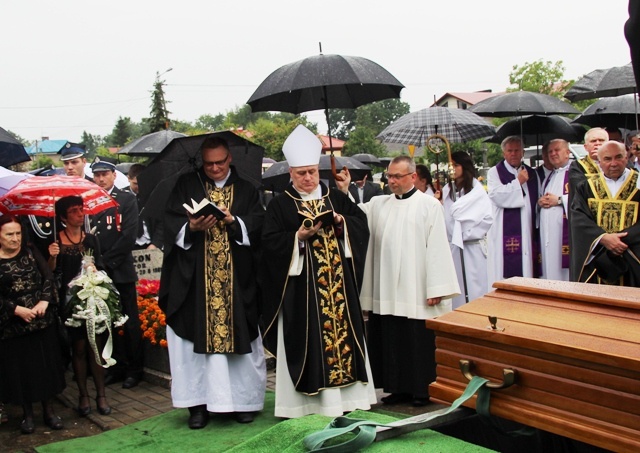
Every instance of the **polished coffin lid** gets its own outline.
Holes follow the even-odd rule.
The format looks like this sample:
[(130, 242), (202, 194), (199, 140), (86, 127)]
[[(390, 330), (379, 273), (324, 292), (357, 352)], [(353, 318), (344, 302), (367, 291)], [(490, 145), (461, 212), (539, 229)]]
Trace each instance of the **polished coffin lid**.
[[(515, 384), (508, 388), (492, 390), (490, 412), (494, 415), (615, 451), (640, 451), (640, 289), (515, 277), (493, 284), (496, 290), (436, 319), (427, 320), (427, 327), (436, 331), (437, 380), (429, 386), (432, 401), (451, 404), (462, 393), (468, 381), (461, 371), (461, 360), (470, 362), (471, 374), (483, 376), (495, 383), (501, 382), (511, 369), (515, 372)], [(491, 327), (489, 316), (496, 316), (495, 329)], [(475, 408), (475, 400), (470, 400), (465, 405)]]

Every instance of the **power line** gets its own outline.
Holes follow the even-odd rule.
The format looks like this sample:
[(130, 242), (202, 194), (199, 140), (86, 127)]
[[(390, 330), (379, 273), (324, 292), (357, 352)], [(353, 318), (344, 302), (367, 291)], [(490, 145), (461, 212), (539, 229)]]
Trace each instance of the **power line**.
[(109, 105), (123, 103), (138, 101), (148, 99), (148, 96), (143, 98), (136, 98), (125, 100), (114, 101), (94, 103), (80, 104), (63, 105), (51, 106), (20, 106), (4, 107), (0, 106), (0, 110), (8, 110), (31, 109), (54, 109), (61, 108), (82, 107), (86, 107), (104, 105)]

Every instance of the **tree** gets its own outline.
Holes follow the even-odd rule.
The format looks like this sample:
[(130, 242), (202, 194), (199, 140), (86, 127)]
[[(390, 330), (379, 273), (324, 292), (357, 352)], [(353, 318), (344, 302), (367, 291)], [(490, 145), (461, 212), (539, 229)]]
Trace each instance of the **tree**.
[(133, 126), (130, 117), (119, 117), (112, 131), (109, 135), (105, 137), (104, 141), (104, 145), (108, 147), (122, 147), (128, 143), (132, 138)]
[(11, 136), (22, 144), (22, 145), (26, 147), (30, 145), (29, 141), (23, 138), (10, 130), (5, 131)]
[(285, 141), (298, 124), (303, 124), (313, 132), (317, 134), (317, 126), (308, 122), (305, 117), (297, 117), (292, 114), (293, 118), (288, 121), (283, 117), (278, 117), (274, 119), (264, 118), (260, 118), (255, 122), (248, 125), (247, 129), (252, 131), (251, 141), (265, 148), (265, 157), (269, 157), (279, 161), (284, 160), (284, 156), (282, 152), (282, 147)]
[(564, 94), (573, 83), (573, 81), (563, 80), (565, 68), (562, 61), (555, 62), (538, 60), (531, 63), (527, 62), (520, 66), (515, 64), (512, 71), (509, 75), (509, 83), (516, 86), (507, 89), (508, 92), (523, 91), (537, 92), (557, 97), (562, 98)]
[(226, 117), (222, 114), (218, 114), (214, 116), (208, 114), (204, 114), (199, 117), (196, 121), (194, 126), (196, 129), (200, 129), (209, 131), (213, 132), (221, 129)]
[(358, 126), (350, 133), (349, 138), (346, 142), (342, 151), (343, 155), (350, 156), (360, 153), (369, 153), (381, 157), (386, 155), (386, 147), (379, 142), (376, 138), (377, 133), (373, 130), (367, 127)]
[(105, 141), (98, 135), (94, 135), (87, 132), (88, 131), (83, 131), (80, 143), (84, 145), (87, 153), (87, 160), (92, 160), (95, 155), (96, 151), (98, 147), (103, 146)]
[(152, 100), (150, 116), (147, 121), (151, 133), (163, 130), (169, 129), (169, 112), (167, 108), (164, 90), (165, 81), (160, 79), (160, 75), (157, 71), (156, 75), (156, 79), (154, 83), (154, 89), (152, 92)]
[(331, 135), (343, 140), (349, 140), (349, 135), (358, 127), (365, 127), (375, 135), (379, 134), (382, 130), (394, 121), (410, 111), (410, 107), (408, 103), (403, 102), (399, 99), (389, 99), (364, 105), (355, 109), (330, 109), (329, 113), (330, 129)]

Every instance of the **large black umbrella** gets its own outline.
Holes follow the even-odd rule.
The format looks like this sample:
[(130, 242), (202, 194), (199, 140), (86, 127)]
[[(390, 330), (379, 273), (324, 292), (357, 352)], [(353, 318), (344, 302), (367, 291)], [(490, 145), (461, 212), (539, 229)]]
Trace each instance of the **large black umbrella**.
[(633, 93), (621, 96), (602, 98), (584, 110), (582, 114), (573, 121), (577, 123), (595, 127), (623, 128), (632, 130), (638, 128), (637, 113), (638, 115), (638, 101)]
[(494, 96), (479, 102), (468, 109), (481, 116), (496, 117), (507, 117), (529, 115), (577, 114), (581, 113), (573, 106), (561, 100), (549, 95), (534, 92), (524, 91), (519, 91)]
[(514, 118), (499, 126), (494, 136), (486, 142), (493, 143), (501, 143), (506, 137), (515, 135), (521, 136), (527, 145), (540, 145), (552, 139), (563, 139), (570, 142), (574, 142), (581, 141), (586, 130), (583, 126), (575, 124), (572, 125), (569, 118), (555, 115), (548, 116), (540, 115), (528, 115), (521, 118)]
[(251, 107), (253, 112), (264, 111), (279, 111), (297, 114), (308, 111), (324, 109), (328, 127), (329, 143), (333, 157), (333, 148), (329, 112), (329, 108), (355, 108), (373, 102), (391, 98), (399, 98), (403, 85), (383, 67), (372, 61), (361, 57), (334, 55), (323, 55), (320, 46), (320, 55), (309, 57), (281, 67), (268, 76), (258, 87), (247, 102)]
[(138, 177), (141, 198), (145, 204), (152, 191), (161, 180), (187, 172), (202, 166), (200, 147), (206, 138), (213, 136), (223, 137), (228, 142), (232, 158), (232, 164), (236, 169), (241, 177), (249, 181), (257, 188), (261, 186), (262, 160), (264, 152), (264, 148), (230, 131), (222, 131), (206, 134), (177, 138), (171, 141), (169, 145), (149, 163), (146, 169), (142, 171)]
[[(263, 189), (278, 192), (284, 191), (290, 181), (289, 164), (285, 161), (275, 163), (268, 168), (262, 176)], [(353, 181), (360, 180), (371, 171), (370, 167), (359, 161), (351, 157), (334, 157), (337, 167), (346, 167), (349, 171)], [(330, 181), (332, 181), (330, 155), (321, 155), (319, 164), (320, 178)]]
[(0, 127), (0, 166), (7, 167), (20, 163), (29, 161), (31, 160), (24, 146), (4, 129)]
[(598, 69), (591, 72), (575, 82), (565, 95), (566, 98), (573, 102), (582, 100), (599, 98), (604, 97), (614, 97), (637, 92), (636, 84), (632, 64), (604, 69)]
[(175, 138), (186, 137), (186, 134), (170, 130), (163, 130), (157, 132), (151, 133), (138, 138), (126, 145), (118, 151), (118, 154), (124, 154), (132, 156), (152, 157), (157, 155)]
[(399, 118), (388, 126), (376, 137), (383, 142), (409, 144), (420, 146), (424, 146), (428, 137), (434, 134), (442, 135), (450, 142), (455, 143), (464, 142), (480, 138), (491, 137), (495, 132), (496, 128), (486, 120), (467, 110), (435, 106), (407, 114)]
[(362, 163), (366, 165), (372, 165), (381, 166), (383, 165), (380, 159), (376, 156), (372, 154), (368, 153), (360, 153), (350, 156), (350, 157), (357, 160)]

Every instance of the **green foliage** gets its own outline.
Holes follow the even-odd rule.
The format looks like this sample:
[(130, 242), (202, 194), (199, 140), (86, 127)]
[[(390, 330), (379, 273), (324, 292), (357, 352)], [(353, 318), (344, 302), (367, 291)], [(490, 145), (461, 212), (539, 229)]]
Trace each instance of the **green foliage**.
[(221, 130), (223, 124), (226, 118), (226, 116), (222, 114), (218, 114), (214, 116), (208, 114), (204, 114), (197, 119), (195, 123), (194, 128), (210, 132)]
[(34, 170), (49, 166), (52, 166), (54, 163), (52, 158), (48, 156), (42, 155), (38, 155), (40, 156), (36, 156), (34, 160), (33, 159), (30, 166), (30, 170)]
[(122, 147), (133, 139), (133, 125), (129, 117), (119, 117), (111, 133), (104, 138), (104, 146), (109, 147)]
[(410, 112), (410, 107), (408, 103), (403, 102), (399, 99), (387, 99), (362, 106), (355, 109), (330, 109), (329, 114), (330, 129), (333, 136), (343, 140), (349, 140), (352, 132), (358, 127), (364, 127), (371, 131), (376, 135), (380, 133), (384, 128), (400, 117)]
[(25, 139), (10, 130), (7, 130), (7, 133), (22, 144), (22, 145), (26, 147), (31, 145), (28, 140)]
[(509, 75), (509, 83), (516, 86), (507, 89), (508, 92), (521, 91), (526, 91), (537, 92), (561, 98), (568, 89), (569, 86), (573, 84), (573, 80), (569, 81), (563, 80), (565, 68), (562, 61), (555, 62), (538, 60), (531, 63), (527, 62), (521, 66), (517, 65), (513, 65), (513, 70)]
[(86, 131), (83, 131), (80, 143), (85, 146), (86, 152), (87, 152), (86, 156), (88, 161), (92, 160), (95, 155), (97, 148), (104, 145), (105, 141), (100, 136), (91, 134)]
[(367, 127), (357, 126), (350, 134), (349, 139), (345, 144), (342, 153), (346, 156), (351, 156), (360, 153), (368, 153), (380, 157), (386, 156), (386, 147), (379, 142), (376, 138), (377, 132)]
[(317, 133), (317, 125), (310, 123), (306, 118), (293, 116), (293, 118), (288, 121), (283, 117), (273, 119), (263, 118), (259, 118), (255, 122), (248, 125), (247, 129), (251, 131), (253, 135), (249, 137), (251, 141), (265, 148), (265, 157), (269, 157), (279, 161), (284, 160), (284, 156), (282, 152), (282, 146), (285, 140), (297, 125), (302, 124), (309, 128), (312, 132)]
[(152, 92), (152, 100), (150, 112), (150, 116), (146, 121), (149, 127), (149, 132), (154, 132), (169, 129), (170, 120), (169, 119), (169, 112), (167, 109), (167, 102), (165, 98), (164, 87), (165, 81), (160, 79), (160, 74), (156, 72), (156, 79), (154, 83), (154, 88)]

